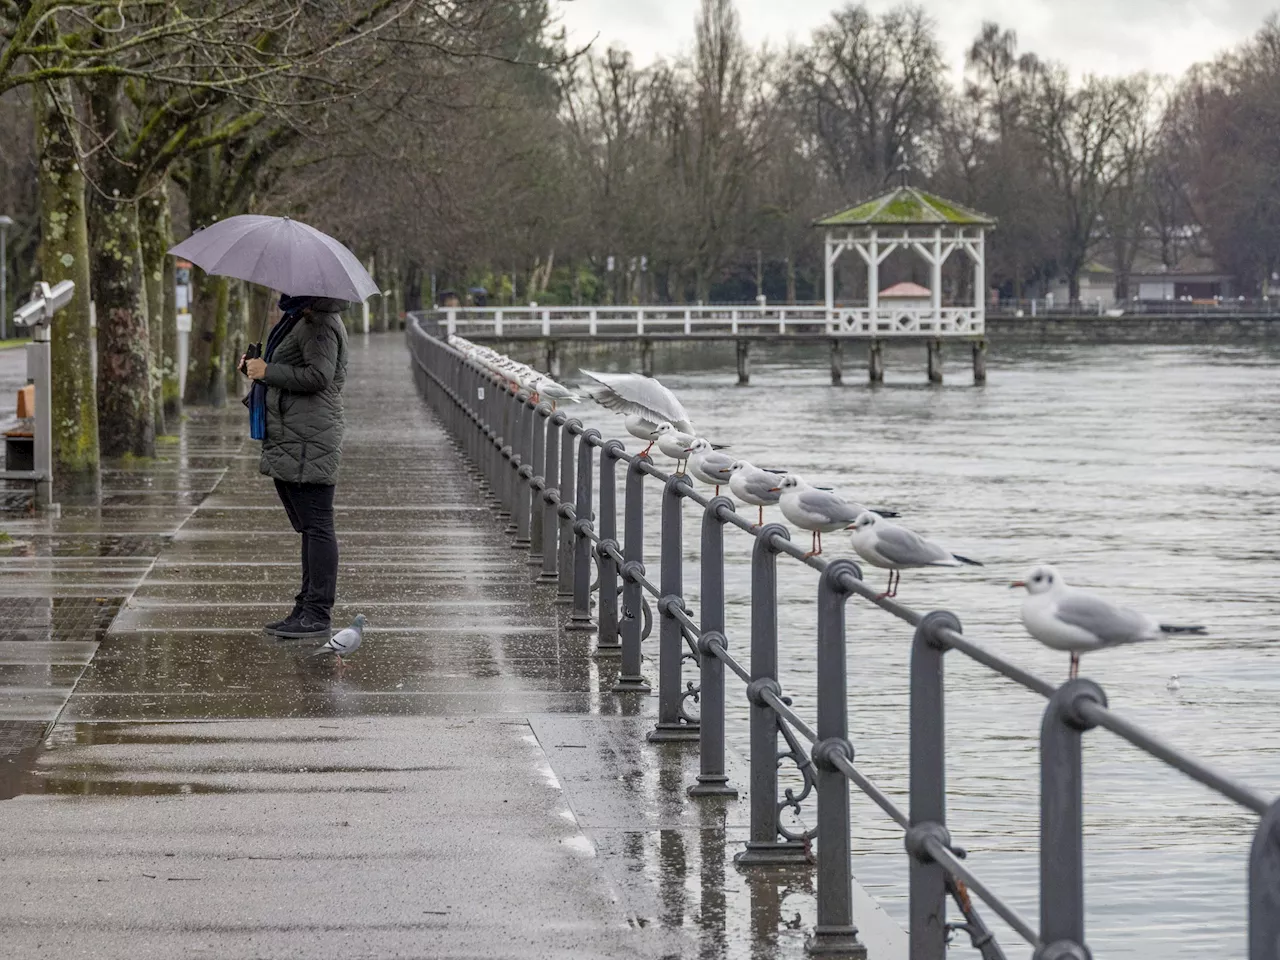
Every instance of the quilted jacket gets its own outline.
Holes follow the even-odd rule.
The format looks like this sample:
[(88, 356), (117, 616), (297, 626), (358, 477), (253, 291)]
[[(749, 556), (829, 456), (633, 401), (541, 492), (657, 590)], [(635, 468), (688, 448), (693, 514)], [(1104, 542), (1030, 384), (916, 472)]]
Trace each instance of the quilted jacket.
[(346, 305), (339, 301), (318, 300), (276, 347), (262, 380), (268, 386), (266, 438), (263, 442), (260, 472), (285, 482), (335, 485), (344, 430), (344, 415), (341, 394), (345, 382), (348, 350), (347, 334), (337, 311)]

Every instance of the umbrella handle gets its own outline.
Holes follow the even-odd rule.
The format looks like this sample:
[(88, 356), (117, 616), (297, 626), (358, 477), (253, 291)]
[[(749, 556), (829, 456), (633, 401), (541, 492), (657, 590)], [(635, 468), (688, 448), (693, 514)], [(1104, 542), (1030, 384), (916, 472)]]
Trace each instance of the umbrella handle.
[(260, 358), (262, 355), (262, 343), (252, 343), (247, 345), (244, 356), (239, 368), (241, 373), (247, 376), (247, 360)]

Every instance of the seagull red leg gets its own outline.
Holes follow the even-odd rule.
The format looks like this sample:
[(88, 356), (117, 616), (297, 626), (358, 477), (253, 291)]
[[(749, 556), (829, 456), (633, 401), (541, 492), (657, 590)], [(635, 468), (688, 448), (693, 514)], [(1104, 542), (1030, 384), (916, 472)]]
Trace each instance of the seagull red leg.
[(1075, 679), (1078, 677), (1079, 665), (1079, 653), (1071, 653), (1071, 665), (1069, 675), (1069, 679)]

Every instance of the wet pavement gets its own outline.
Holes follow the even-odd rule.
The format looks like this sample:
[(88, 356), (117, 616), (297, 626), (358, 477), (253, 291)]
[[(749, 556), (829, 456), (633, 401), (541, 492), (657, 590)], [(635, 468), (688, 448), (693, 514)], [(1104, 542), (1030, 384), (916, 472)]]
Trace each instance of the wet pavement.
[[(307, 656), (315, 643), (272, 641), (256, 625), (284, 614), (296, 588), (297, 542), (244, 434), (243, 411), (197, 413), (157, 461), (107, 470), (101, 507), (68, 507), (59, 519), (18, 519), (3, 526), (20, 544), (0, 565), (0, 809), (6, 828), (0, 847), (0, 930), (12, 955), (26, 957), (650, 957), (800, 957), (815, 914), (811, 872), (740, 874), (731, 861), (746, 836), (747, 801), (690, 801), (683, 792), (698, 772), (693, 750), (644, 743), (655, 714), (650, 697), (609, 694), (617, 665), (591, 657), (593, 637), (560, 629), (565, 613), (502, 534), (413, 385), (402, 340), (396, 335), (354, 340), (347, 392), (348, 432), (336, 505), (342, 562), (336, 623), (367, 615), (366, 643), (345, 668)], [(856, 911), (875, 960), (906, 955), (902, 933), (859, 891)], [(742, 790), (748, 778), (736, 759), (729, 772)]]

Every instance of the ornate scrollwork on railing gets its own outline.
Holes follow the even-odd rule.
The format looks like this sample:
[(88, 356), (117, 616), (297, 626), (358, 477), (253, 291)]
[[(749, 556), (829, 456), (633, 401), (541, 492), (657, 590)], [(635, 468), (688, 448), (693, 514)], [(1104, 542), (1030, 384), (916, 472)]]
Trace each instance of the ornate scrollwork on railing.
[(784, 799), (777, 801), (777, 825), (778, 833), (787, 840), (808, 844), (817, 834), (816, 828), (799, 831), (789, 828), (784, 821), (783, 812), (789, 809), (798, 817), (801, 812), (801, 805), (813, 791), (815, 784), (815, 776), (812, 760), (788, 725), (779, 718), (778, 726), (787, 744), (787, 749), (779, 752), (778, 759), (779, 767), (785, 761), (793, 762), (803, 779), (803, 786), (799, 794), (791, 787), (784, 789)]
[[(700, 724), (700, 715), (688, 712), (687, 705), (691, 702), (700, 704), (700, 692), (701, 688), (692, 681), (686, 681), (686, 689), (681, 695), (679, 707), (679, 716), (688, 723), (696, 725)], [(684, 659), (691, 659), (687, 654)]]

